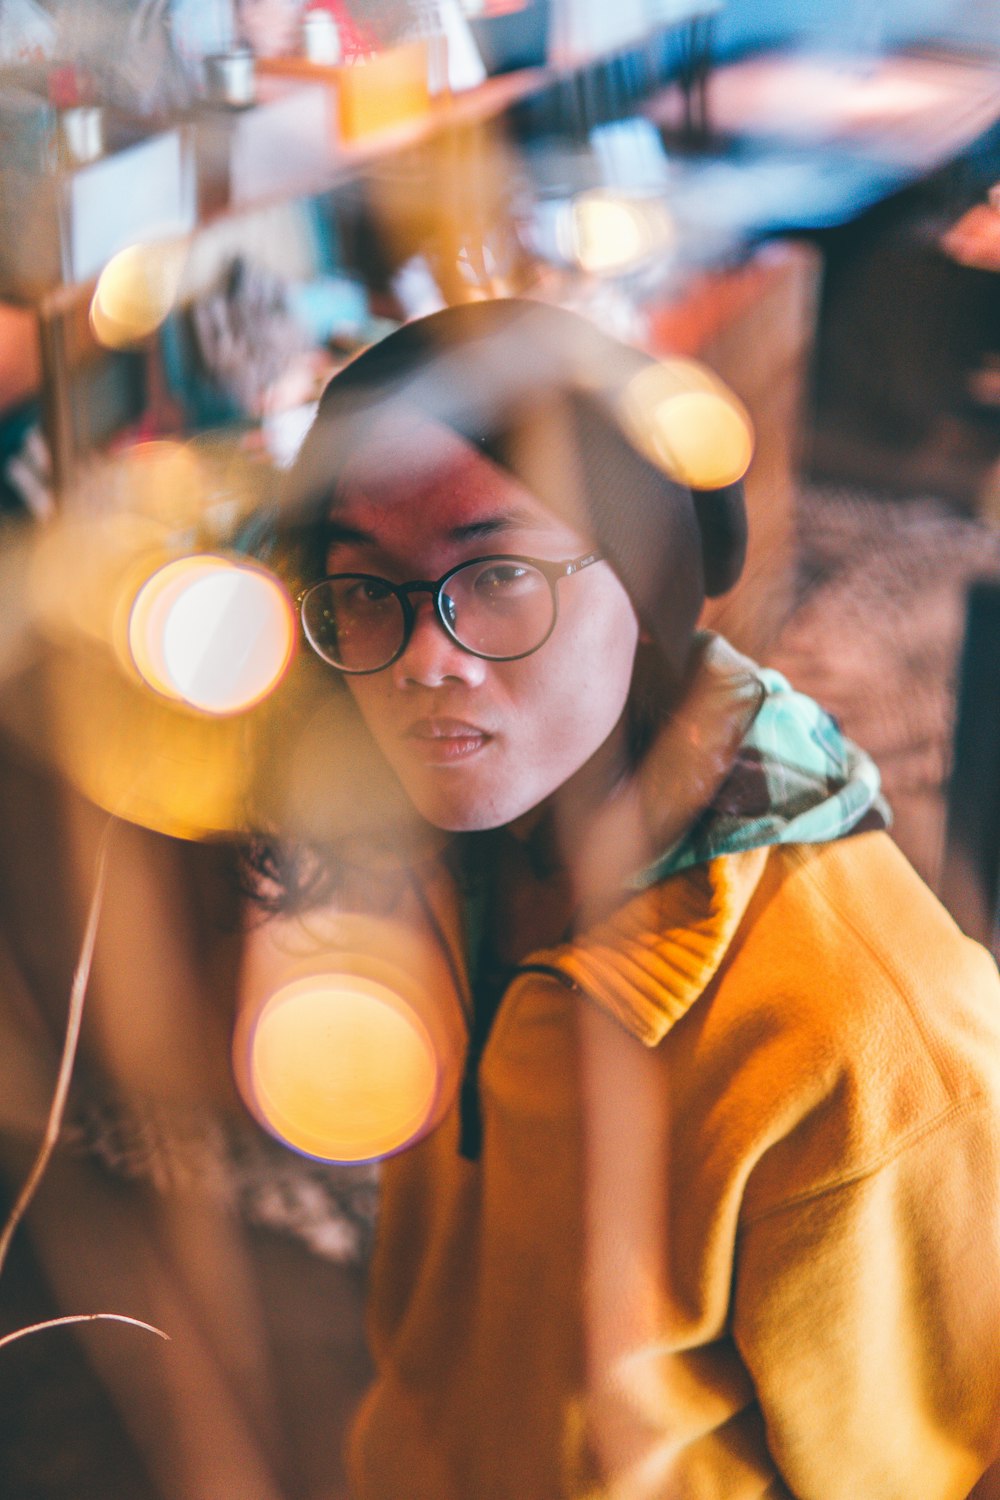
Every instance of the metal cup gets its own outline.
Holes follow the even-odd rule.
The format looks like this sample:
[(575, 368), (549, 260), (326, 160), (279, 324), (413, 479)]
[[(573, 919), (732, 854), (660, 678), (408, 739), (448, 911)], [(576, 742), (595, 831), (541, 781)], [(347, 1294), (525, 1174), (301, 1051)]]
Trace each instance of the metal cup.
[(228, 53), (210, 54), (204, 58), (206, 95), (211, 103), (232, 108), (244, 107), (253, 103), (256, 96), (256, 85), (253, 53), (248, 50), (239, 50)]

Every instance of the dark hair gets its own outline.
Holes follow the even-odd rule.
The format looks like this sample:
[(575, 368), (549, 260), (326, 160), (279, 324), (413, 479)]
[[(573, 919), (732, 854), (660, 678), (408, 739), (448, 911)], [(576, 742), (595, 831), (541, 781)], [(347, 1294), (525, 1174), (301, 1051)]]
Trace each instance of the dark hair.
[(699, 492), (677, 482), (638, 450), (622, 426), (619, 400), (632, 377), (655, 362), (649, 355), (615, 340), (575, 313), (540, 303), (507, 299), (454, 306), (406, 325), (362, 353), (331, 380), (285, 487), (279, 524), (289, 554), (305, 567), (318, 565), (323, 520), (335, 503), (347, 461), (362, 447), (374, 421), (391, 406), (434, 418), (476, 445), (555, 512), (567, 519), (583, 519), (621, 578), (676, 682), (681, 678), (703, 598), (723, 593), (736, 583), (746, 554), (746, 522), (741, 483)]

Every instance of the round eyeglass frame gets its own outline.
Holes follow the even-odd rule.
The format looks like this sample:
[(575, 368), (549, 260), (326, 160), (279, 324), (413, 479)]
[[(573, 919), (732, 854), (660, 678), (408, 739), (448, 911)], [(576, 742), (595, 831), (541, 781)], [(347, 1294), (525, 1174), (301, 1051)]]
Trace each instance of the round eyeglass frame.
[[(299, 593), (296, 603), (304, 635), (315, 653), (328, 665), (345, 675), (371, 675), (387, 669), (402, 657), (408, 647), (416, 620), (416, 612), (410, 598), (411, 593), (431, 593), (436, 618), (450, 639), (459, 649), (479, 659), (502, 662), (519, 660), (531, 655), (541, 648), (552, 635), (558, 619), (557, 582), (605, 559), (603, 554), (595, 550), (573, 559), (555, 562), (517, 554), (492, 554), (474, 557), (457, 564), (435, 581), (415, 580), (396, 584), (376, 574), (348, 572), (329, 575), (313, 583)], [(544, 577), (549, 587), (552, 603), (552, 619), (542, 638), (527, 650), (513, 654), (496, 655), (477, 650), (460, 640), (448, 619), (441, 602), (445, 586), (454, 575), (470, 567), (495, 562), (515, 563), (530, 566)], [(400, 645), (391, 657), (377, 667), (353, 668), (331, 661), (313, 638), (306, 617), (305, 606), (309, 596), (324, 585), (346, 579), (370, 581), (384, 586), (398, 599), (403, 615), (403, 631)]]

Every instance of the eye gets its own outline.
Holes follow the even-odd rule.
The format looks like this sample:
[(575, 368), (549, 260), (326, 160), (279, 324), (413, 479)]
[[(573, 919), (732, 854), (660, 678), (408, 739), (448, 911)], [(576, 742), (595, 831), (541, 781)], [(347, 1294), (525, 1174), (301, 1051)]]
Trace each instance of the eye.
[(476, 594), (486, 600), (513, 597), (520, 593), (527, 592), (537, 584), (539, 577), (534, 569), (516, 562), (498, 560), (482, 567), (475, 576), (474, 587)]
[(343, 622), (350, 618), (357, 622), (372, 622), (390, 614), (394, 616), (399, 612), (398, 600), (387, 582), (378, 578), (357, 575), (343, 578), (331, 585), (330, 605)]
[(344, 602), (351, 607), (361, 608), (379, 604), (392, 596), (391, 588), (385, 581), (370, 577), (359, 577), (345, 583), (342, 597)]

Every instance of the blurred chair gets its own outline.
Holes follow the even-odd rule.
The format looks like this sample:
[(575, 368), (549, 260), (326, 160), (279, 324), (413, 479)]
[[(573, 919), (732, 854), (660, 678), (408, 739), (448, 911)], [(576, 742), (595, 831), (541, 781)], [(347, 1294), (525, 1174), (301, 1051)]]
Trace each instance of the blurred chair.
[(969, 589), (966, 631), (959, 671), (953, 765), (948, 791), (946, 841), (940, 889), (942, 899), (964, 931), (991, 949), (994, 956), (1000, 960), (1000, 581), (982, 579)]

